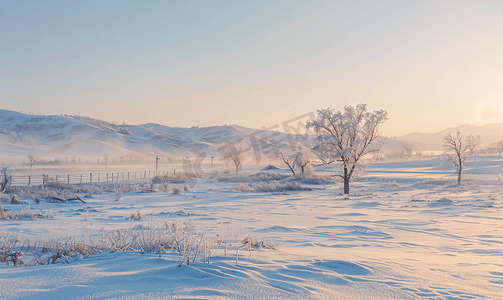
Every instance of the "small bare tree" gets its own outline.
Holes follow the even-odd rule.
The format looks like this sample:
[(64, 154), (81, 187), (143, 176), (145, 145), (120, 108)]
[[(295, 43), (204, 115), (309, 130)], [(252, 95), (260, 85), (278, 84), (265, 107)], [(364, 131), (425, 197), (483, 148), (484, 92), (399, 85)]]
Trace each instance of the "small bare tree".
[(234, 163), (236, 170), (235, 170), (237, 175), (239, 171), (242, 167), (242, 161), (244, 154), (246, 151), (244, 142), (235, 141), (233, 140), (223, 146), (223, 147), (219, 148), (223, 156), (224, 161), (227, 160), (231, 161)]
[(291, 145), (292, 149), (291, 151), (282, 151), (278, 156), (289, 168), (294, 175), (296, 174), (296, 170), (300, 170), (303, 177), (308, 173), (310, 173), (313, 169), (311, 162), (311, 151), (299, 142), (297, 142)]
[(503, 140), (501, 140), (497, 142), (496, 145), (495, 144), (497, 150), (499, 154), (503, 153)]
[(350, 187), (349, 184), (355, 172), (362, 169), (363, 165), (360, 164), (360, 160), (368, 153), (379, 151), (383, 145), (383, 141), (379, 142), (375, 140), (380, 136), (380, 127), (387, 119), (387, 112), (383, 110), (372, 112), (374, 113), (367, 112), (366, 104), (360, 104), (355, 107), (349, 106), (345, 106), (344, 112), (339, 112), (335, 113), (330, 108), (318, 110), (318, 114), (317, 119), (307, 123), (307, 128), (312, 128), (317, 135), (318, 144), (313, 148), (313, 152), (326, 164), (336, 162), (341, 164), (342, 171), (339, 175), (344, 180), (344, 194), (349, 194)]
[(455, 173), (458, 175), (458, 186), (461, 182), (463, 168), (465, 163), (469, 156), (466, 153), (468, 147), (462, 143), (462, 135), (460, 131), (456, 131), (456, 136), (453, 137), (450, 132), (444, 137), (444, 143), (443, 145), (446, 150), (445, 154), (446, 160), (454, 165), (456, 169)]
[(295, 167), (297, 163), (298, 156), (294, 153), (292, 151), (284, 152), (283, 151), (279, 153), (278, 158), (280, 158), (288, 167), (293, 174), (294, 176), (295, 174)]
[(28, 159), (30, 163), (30, 169), (31, 169), (33, 165), (36, 160), (35, 156), (33, 152), (30, 152), (28, 156)]
[(466, 143), (467, 149), (469, 149), (471, 155), (475, 154), (478, 150), (482, 142), (482, 139), (480, 135), (472, 136), (474, 135), (468, 135), (466, 139)]
[(412, 157), (413, 149), (413, 148), (412, 144), (407, 143), (403, 145), (403, 146), (405, 153), (409, 158)]

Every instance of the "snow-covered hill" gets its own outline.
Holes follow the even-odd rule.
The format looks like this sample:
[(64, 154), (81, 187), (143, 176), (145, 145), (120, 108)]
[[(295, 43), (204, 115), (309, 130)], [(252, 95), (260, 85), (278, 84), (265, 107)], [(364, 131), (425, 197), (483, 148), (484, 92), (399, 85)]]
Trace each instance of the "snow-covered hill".
[(496, 123), (494, 124), (489, 124), (481, 126), (475, 126), (467, 124), (460, 126), (445, 129), (436, 133), (429, 134), (425, 133), (419, 133), (417, 132), (398, 137), (398, 139), (412, 144), (419, 149), (432, 150), (442, 150), (443, 138), (449, 132), (454, 135), (458, 130), (462, 133), (464, 137), (471, 135), (480, 135), (482, 138), (482, 146), (487, 147), (503, 139), (503, 123)]
[(307, 145), (312, 144), (312, 137), (307, 136), (289, 135), (279, 132), (263, 130), (255, 130), (234, 125), (230, 126), (195, 127), (187, 128), (170, 127), (149, 123), (141, 125), (118, 125), (87, 117), (62, 115), (29, 115), (17, 112), (5, 110), (0, 110), (0, 150), (2, 154), (0, 163), (15, 164), (19, 163), (31, 153), (41, 159), (50, 160), (58, 156), (77, 156), (86, 160), (94, 162), (98, 159), (105, 157), (159, 156), (174, 159), (182, 157), (194, 157), (201, 153), (205, 153), (206, 157), (219, 156), (219, 148), (232, 140), (243, 141), (248, 145), (249, 155), (256, 161), (270, 153), (289, 147), (289, 141), (299, 141)]

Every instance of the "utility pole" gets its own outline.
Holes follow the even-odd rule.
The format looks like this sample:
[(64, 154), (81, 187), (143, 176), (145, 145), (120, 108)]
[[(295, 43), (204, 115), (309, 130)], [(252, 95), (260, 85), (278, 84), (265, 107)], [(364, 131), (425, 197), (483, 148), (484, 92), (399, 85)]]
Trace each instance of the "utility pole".
[(156, 162), (156, 173), (158, 170), (158, 162), (160, 159), (158, 156), (155, 158)]

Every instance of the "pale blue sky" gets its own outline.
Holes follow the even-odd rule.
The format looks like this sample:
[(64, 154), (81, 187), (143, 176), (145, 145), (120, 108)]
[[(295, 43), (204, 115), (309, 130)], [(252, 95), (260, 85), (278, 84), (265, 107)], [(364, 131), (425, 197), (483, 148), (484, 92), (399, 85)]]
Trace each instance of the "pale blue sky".
[(476, 125), (503, 121), (503, 1), (177, 1), (2, 1), (0, 5), (0, 108), (39, 114), (79, 114), (114, 122), (135, 124), (151, 122), (172, 126), (203, 126), (233, 124), (256, 128), (274, 125), (321, 108), (331, 107), (341, 111), (345, 105), (367, 103), (370, 110), (386, 109), (390, 119), (383, 128), (385, 136), (398, 135), (414, 131), (433, 132), (467, 123)]

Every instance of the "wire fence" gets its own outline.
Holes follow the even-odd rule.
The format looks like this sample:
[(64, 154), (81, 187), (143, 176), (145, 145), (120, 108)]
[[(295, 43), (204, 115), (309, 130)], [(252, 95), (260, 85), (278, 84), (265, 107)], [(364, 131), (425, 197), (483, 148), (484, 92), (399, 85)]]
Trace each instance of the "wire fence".
[[(49, 174), (27, 175), (8, 175), (9, 186), (44, 186), (51, 182), (61, 182), (69, 184), (78, 184), (109, 183), (127, 181), (148, 180), (155, 176), (165, 174), (168, 172), (144, 171), (134, 171), (132, 172), (94, 172), (83, 174)], [(212, 169), (210, 170), (201, 170), (202, 174), (220, 173), (223, 169)], [(5, 179), (3, 174), (0, 174), (0, 182), (3, 182)], [(175, 168), (172, 175), (176, 175), (177, 171)], [(179, 173), (185, 171), (178, 171)]]

